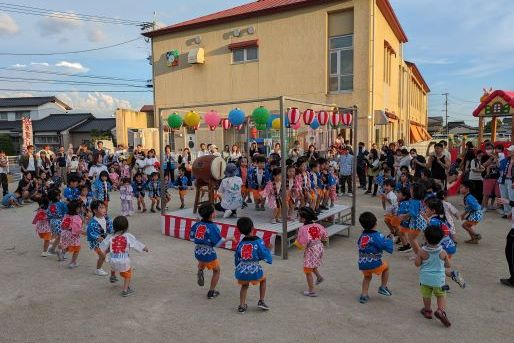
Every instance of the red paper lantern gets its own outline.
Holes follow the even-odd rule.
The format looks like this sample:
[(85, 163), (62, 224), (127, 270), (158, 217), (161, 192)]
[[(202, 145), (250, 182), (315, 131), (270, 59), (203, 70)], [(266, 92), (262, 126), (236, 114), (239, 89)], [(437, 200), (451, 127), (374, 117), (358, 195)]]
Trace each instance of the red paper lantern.
[(221, 124), (222, 128), (226, 130), (230, 128), (231, 128), (232, 124), (230, 122), (227, 118), (225, 118), (221, 120)]
[(329, 117), (329, 113), (327, 112), (328, 111), (322, 110), (318, 112), (318, 121), (320, 125), (326, 125), (328, 123)]
[(303, 116), (304, 123), (307, 125), (310, 125), (313, 121), (315, 117), (315, 113), (314, 110), (310, 109), (308, 109), (304, 111)]
[(292, 126), (293, 126), (299, 122), (301, 117), (301, 115), (299, 109), (295, 107), (293, 107), (289, 109), (287, 114), (288, 116), (289, 125)]
[(254, 127), (250, 130), (250, 134), (251, 138), (255, 138), (253, 139), (257, 138), (258, 132), (257, 128), (255, 127)]
[(341, 121), (344, 126), (351, 126), (352, 124), (353, 117), (351, 112), (346, 112), (341, 115)]
[(341, 120), (341, 115), (337, 112), (333, 112), (331, 115), (330, 122), (334, 127), (338, 126)]
[(216, 126), (209, 126), (210, 131), (216, 131), (214, 130), (218, 127)]

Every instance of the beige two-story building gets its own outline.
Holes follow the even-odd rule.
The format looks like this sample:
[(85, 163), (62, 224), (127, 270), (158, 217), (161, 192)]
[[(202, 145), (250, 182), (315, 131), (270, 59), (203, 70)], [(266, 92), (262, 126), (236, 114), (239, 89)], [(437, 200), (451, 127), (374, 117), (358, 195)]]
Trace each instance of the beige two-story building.
[[(359, 110), (357, 139), (366, 143), (392, 141), (403, 138), (408, 144), (427, 139), (427, 95), (430, 90), (415, 64), (404, 60), (403, 47), (408, 39), (388, 0), (261, 0), (145, 33), (152, 41), (152, 59), (155, 99), (155, 115), (158, 116), (159, 109), (202, 103), (215, 103), (228, 101), (281, 96), (289, 96), (345, 106), (357, 105)], [(221, 135), (213, 135), (205, 128), (197, 131), (197, 141), (217, 140)], [(258, 104), (240, 105), (249, 114)], [(220, 106), (217, 110), (226, 115), (232, 106)], [(271, 110), (278, 110), (275, 104), (269, 104)]]

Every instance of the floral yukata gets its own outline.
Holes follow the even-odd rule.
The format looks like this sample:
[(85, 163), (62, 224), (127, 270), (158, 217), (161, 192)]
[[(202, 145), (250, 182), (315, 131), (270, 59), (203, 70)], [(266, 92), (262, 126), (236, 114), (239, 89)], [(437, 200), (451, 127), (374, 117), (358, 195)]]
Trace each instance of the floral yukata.
[(38, 209), (34, 218), (32, 222), (35, 226), (36, 233), (38, 234), (41, 239), (46, 240), (50, 240), (51, 236), (51, 228), (46, 211), (46, 210), (42, 209)]
[(305, 249), (304, 254), (304, 272), (308, 273), (321, 266), (324, 252), (324, 248), (323, 241), (328, 240), (328, 234), (326, 230), (322, 225), (314, 223), (306, 224), (299, 228), (297, 240), (294, 244), (301, 249)]
[(60, 239), (61, 248), (65, 251), (71, 247), (80, 247), (80, 238), (82, 231), (82, 218), (78, 215), (70, 215), (66, 214), (63, 219), (61, 226), (61, 241)]

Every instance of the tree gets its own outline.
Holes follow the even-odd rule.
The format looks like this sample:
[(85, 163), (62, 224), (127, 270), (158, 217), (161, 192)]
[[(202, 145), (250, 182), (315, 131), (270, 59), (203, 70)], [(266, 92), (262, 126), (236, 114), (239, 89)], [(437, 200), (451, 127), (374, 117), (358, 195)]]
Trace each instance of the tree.
[(11, 137), (7, 134), (0, 134), (0, 149), (1, 151), (5, 151), (6, 155), (14, 155), (15, 153), (15, 151), (13, 143)]
[[(492, 120), (490, 120), (490, 121), (486, 123), (484, 129), (484, 133), (491, 133)], [(497, 124), (497, 128), (498, 128), (502, 125), (502, 121), (500, 119), (496, 119)]]

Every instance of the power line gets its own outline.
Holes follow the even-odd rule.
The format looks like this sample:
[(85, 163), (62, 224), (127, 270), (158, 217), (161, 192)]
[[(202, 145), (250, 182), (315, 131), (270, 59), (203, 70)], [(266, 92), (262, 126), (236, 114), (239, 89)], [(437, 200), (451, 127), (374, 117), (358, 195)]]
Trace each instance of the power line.
[(101, 50), (115, 47), (130, 43), (143, 38), (144, 37), (137, 37), (137, 38), (122, 42), (106, 46), (95, 48), (90, 49), (73, 51), (63, 52), (41, 53), (10, 53), (0, 52), (0, 55), (9, 56), (42, 56), (59, 55), (74, 54), (88, 52)]
[(16, 89), (0, 88), (0, 91), (21, 92), (33, 92), (56, 93), (71, 93), (75, 92), (86, 93), (93, 93), (97, 92), (102, 93), (146, 93), (153, 92), (150, 90), (145, 90), (147, 91), (141, 90), (69, 90), (71, 89), (63, 90), (44, 90), (22, 89)]
[(65, 80), (45, 79), (31, 78), (0, 76), (0, 80), (7, 82), (25, 82), (29, 81), (32, 83), (46, 83), (55, 84), (78, 85), (89, 85), (110, 86), (125, 87), (146, 88), (151, 88), (144, 85), (125, 84), (121, 83), (103, 82), (83, 81)]
[(0, 2), (0, 8), (5, 11), (10, 12), (31, 15), (47, 16), (51, 17), (67, 19), (72, 20), (76, 20), (100, 22), (105, 23), (129, 25), (144, 25), (149, 23), (136, 20), (132, 20), (103, 16), (83, 14), (72, 12), (67, 12), (52, 10), (36, 7), (21, 5), (12, 4), (8, 3)]
[(110, 76), (88, 75), (84, 75), (67, 73), (50, 71), (44, 70), (26, 69), (22, 69), (14, 67), (0, 67), (0, 70), (14, 71), (17, 72), (33, 73), (44, 74), (64, 76), (72, 77), (85, 78), (99, 79), (110, 80), (120, 81), (141, 82), (148, 82), (152, 80), (136, 79), (129, 79)]

